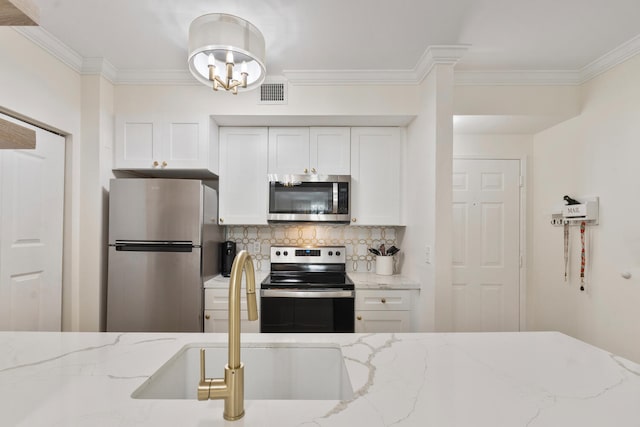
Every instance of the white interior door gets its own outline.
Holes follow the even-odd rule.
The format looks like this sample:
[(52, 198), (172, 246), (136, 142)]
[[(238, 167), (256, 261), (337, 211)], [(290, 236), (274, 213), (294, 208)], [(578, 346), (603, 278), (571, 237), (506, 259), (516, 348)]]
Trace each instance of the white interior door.
[(0, 114), (2, 118), (36, 130), (36, 148), (32, 150), (0, 150), (0, 330), (44, 330), (59, 331), (61, 326), (62, 258), (64, 175), (64, 138), (20, 122)]
[(453, 166), (453, 266), (452, 301), (454, 331), (519, 331), (520, 244), (519, 239), (520, 217), (520, 160), (501, 160), (455, 159)]

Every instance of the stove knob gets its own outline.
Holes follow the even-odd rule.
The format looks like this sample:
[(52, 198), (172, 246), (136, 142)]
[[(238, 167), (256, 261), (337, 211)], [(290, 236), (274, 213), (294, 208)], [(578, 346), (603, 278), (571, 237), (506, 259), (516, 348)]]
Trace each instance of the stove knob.
[(288, 252), (286, 251), (284, 251), (283, 254), (284, 256), (288, 256)]
[(340, 256), (341, 253), (338, 251), (336, 251), (336, 256)]
[(332, 256), (333, 254), (332, 250), (331, 252), (330, 250), (328, 253), (329, 256)]
[(276, 251), (275, 254), (276, 256), (280, 256), (281, 254), (281, 252), (280, 251)]

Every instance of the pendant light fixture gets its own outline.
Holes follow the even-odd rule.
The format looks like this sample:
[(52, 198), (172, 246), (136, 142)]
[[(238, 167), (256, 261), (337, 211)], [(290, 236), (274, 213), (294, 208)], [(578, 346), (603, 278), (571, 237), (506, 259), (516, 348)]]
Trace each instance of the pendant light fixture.
[(200, 81), (216, 90), (222, 89), (236, 94), (241, 91), (257, 88), (264, 80), (266, 73), (264, 62), (265, 50), (265, 41), (261, 33), (253, 24), (237, 16), (226, 14), (213, 13), (200, 16), (191, 23), (189, 31), (189, 51), (188, 62), (191, 73)]

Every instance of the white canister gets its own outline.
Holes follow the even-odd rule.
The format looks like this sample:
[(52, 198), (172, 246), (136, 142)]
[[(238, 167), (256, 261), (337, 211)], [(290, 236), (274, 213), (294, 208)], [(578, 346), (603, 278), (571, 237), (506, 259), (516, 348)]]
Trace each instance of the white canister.
[(376, 274), (381, 275), (393, 275), (393, 256), (376, 256)]

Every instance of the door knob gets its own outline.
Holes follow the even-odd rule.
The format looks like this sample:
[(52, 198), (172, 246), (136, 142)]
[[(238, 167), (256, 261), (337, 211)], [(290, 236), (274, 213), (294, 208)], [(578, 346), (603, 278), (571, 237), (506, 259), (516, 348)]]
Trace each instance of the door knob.
[(386, 303), (386, 299), (384, 298), (383, 298), (381, 299), (381, 303), (384, 303), (382, 304)]
[(205, 319), (209, 320), (210, 319), (210, 315), (208, 314), (206, 314), (205, 317)]
[(311, 169), (312, 174), (315, 174), (316, 173), (316, 169), (314, 168)]
[(159, 163), (158, 161), (154, 161), (153, 164), (154, 167), (156, 167), (160, 164)]
[(166, 167), (168, 165), (166, 161), (163, 161), (162, 163), (162, 167)]
[(306, 174), (308, 173), (308, 169), (306, 167), (304, 170), (305, 175)]
[(362, 320), (362, 316), (360, 315), (358, 315), (357, 318), (357, 320)]
[(352, 220), (351, 221), (355, 223), (357, 220), (356, 218), (352, 218)]
[(224, 222), (223, 218), (219, 218), (219, 223), (223, 223)]

